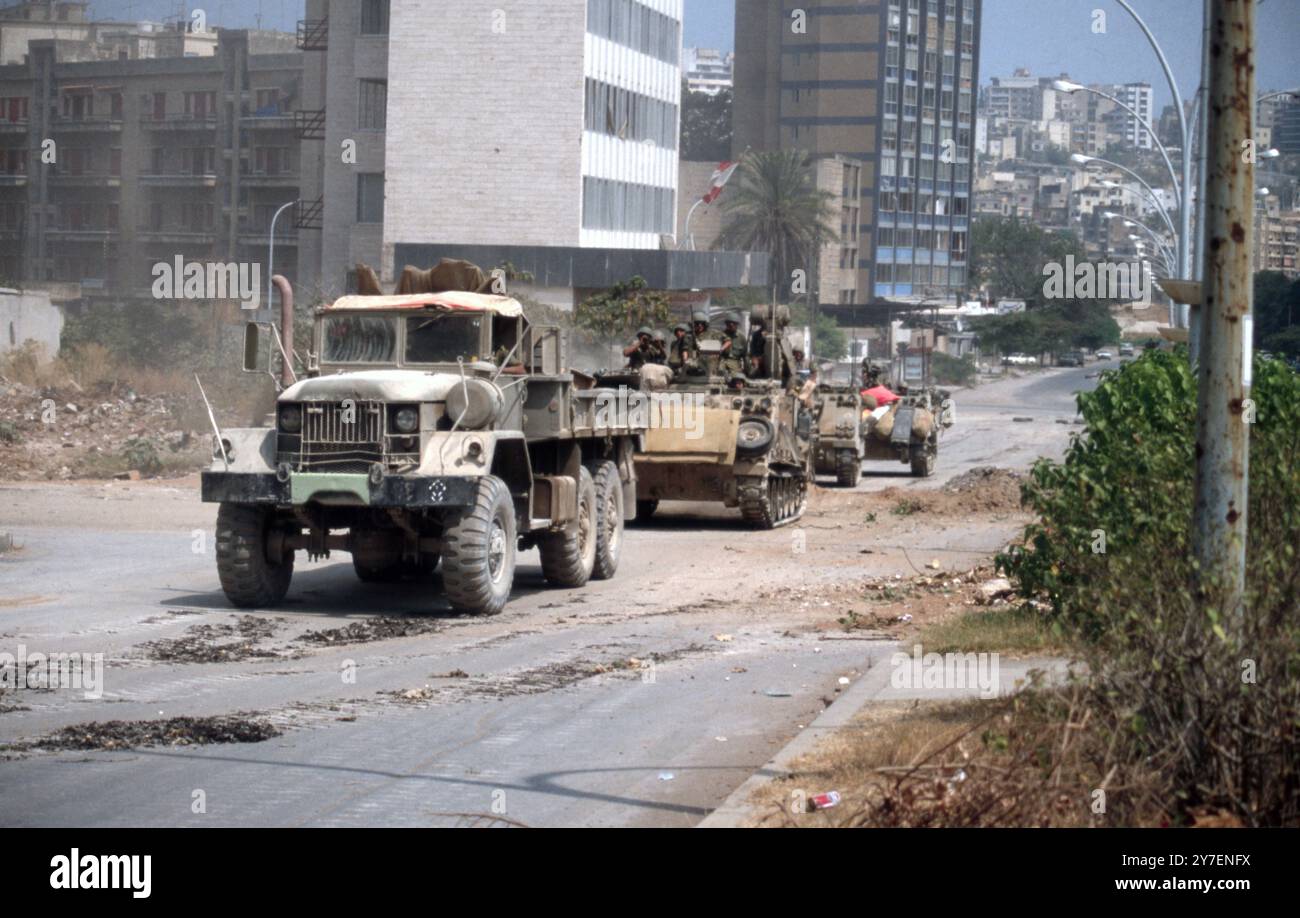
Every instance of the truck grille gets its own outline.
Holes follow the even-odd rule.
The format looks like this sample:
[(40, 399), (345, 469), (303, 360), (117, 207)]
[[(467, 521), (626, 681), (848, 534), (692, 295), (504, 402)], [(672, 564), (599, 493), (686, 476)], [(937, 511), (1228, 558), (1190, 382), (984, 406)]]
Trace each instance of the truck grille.
[(305, 471), (327, 471), (349, 473), (365, 473), (373, 463), (384, 461), (385, 404), (379, 402), (357, 401), (348, 406), (341, 403), (304, 403), (303, 408), (303, 425), (299, 461), (300, 468)]

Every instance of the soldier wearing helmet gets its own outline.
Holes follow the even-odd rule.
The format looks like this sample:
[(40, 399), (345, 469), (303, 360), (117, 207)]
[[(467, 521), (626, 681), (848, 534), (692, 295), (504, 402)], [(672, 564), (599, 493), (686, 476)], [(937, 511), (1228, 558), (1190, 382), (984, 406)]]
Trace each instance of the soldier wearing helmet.
[(628, 367), (633, 370), (638, 370), (648, 362), (653, 354), (653, 331), (648, 327), (641, 327), (637, 332), (634, 342), (623, 350), (623, 355), (628, 361)]
[(678, 323), (673, 330), (673, 339), (669, 347), (668, 360), (668, 366), (676, 373), (684, 372), (693, 349), (692, 340), (689, 327), (684, 323)]
[(686, 371), (692, 375), (707, 375), (708, 369), (699, 352), (699, 344), (704, 341), (724, 341), (723, 333), (711, 329), (708, 313), (702, 310), (696, 310), (692, 316), (693, 332), (691, 336), (690, 357), (686, 364)]
[(651, 355), (648, 362), (657, 365), (666, 365), (668, 356), (666, 338), (666, 333), (662, 330), (656, 330), (652, 336), (652, 348)]
[(729, 379), (745, 375), (746, 342), (739, 329), (740, 321), (739, 315), (735, 313), (728, 313), (724, 320), (724, 329), (722, 336), (723, 345), (720, 366), (723, 375)]

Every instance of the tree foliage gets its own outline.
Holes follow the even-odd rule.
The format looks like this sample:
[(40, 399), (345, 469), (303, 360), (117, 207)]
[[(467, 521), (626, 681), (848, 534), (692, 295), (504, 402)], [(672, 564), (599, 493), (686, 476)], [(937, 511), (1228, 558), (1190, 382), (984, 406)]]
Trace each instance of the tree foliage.
[(809, 283), (815, 282), (818, 251), (822, 245), (837, 238), (832, 194), (818, 189), (815, 185), (812, 164), (805, 150), (747, 153), (723, 194), (724, 226), (718, 242), (721, 248), (769, 253), (775, 286), (781, 295), (789, 296), (792, 284), (792, 271), (805, 270)]
[(681, 158), (685, 161), (723, 162), (731, 156), (733, 92), (726, 88), (713, 95), (690, 91), (683, 80), (682, 89), (681, 139)]
[(575, 310), (575, 323), (579, 328), (605, 339), (624, 338), (641, 326), (659, 327), (667, 324), (671, 316), (670, 300), (665, 293), (648, 289), (645, 278), (636, 276), (605, 291), (593, 295), (582, 301)]

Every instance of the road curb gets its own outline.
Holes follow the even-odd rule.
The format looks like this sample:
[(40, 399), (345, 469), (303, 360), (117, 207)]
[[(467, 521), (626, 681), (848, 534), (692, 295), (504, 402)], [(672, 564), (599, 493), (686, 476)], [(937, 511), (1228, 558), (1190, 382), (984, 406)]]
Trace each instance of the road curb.
[[(869, 669), (840, 696), (772, 758), (728, 796), (722, 804), (698, 824), (696, 828), (740, 828), (755, 814), (748, 802), (759, 789), (770, 782), (793, 773), (793, 762), (813, 749), (824, 737), (850, 723), (864, 707), (890, 687), (891, 675), (890, 659), (894, 653), (908, 650), (902, 643), (883, 644), (884, 652), (872, 657)], [(1062, 679), (1070, 667), (1066, 660), (1054, 658), (1029, 658), (1015, 661), (1009, 668), (1015, 671), (1013, 678), (1017, 684), (1027, 672), (1044, 668), (1052, 678)]]
[(757, 790), (771, 781), (790, 774), (793, 761), (811, 750), (825, 736), (850, 722), (863, 707), (889, 683), (889, 668), (887, 659), (903, 646), (894, 642), (887, 651), (873, 658), (871, 667), (837, 699), (764, 765), (743, 783), (716, 809), (698, 824), (696, 828), (739, 828), (753, 813), (747, 802)]

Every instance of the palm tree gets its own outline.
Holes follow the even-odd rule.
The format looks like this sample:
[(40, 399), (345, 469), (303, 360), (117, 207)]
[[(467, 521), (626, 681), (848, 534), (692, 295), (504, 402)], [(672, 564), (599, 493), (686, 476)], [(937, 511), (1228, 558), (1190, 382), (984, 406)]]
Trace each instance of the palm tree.
[(833, 194), (816, 188), (811, 162), (805, 150), (750, 152), (745, 155), (724, 196), (724, 226), (719, 238), (719, 247), (736, 250), (768, 252), (771, 257), (774, 284), (782, 294), (790, 290), (793, 269), (806, 270), (810, 285), (815, 282), (817, 257), (821, 246), (838, 238), (834, 225)]

